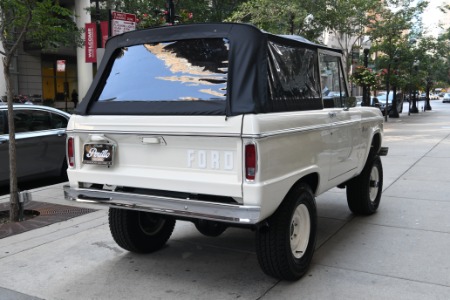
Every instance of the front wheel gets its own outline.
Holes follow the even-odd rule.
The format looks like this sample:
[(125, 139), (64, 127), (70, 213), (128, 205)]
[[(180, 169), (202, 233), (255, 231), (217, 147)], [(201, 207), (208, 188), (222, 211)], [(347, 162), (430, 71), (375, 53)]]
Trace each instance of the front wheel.
[(264, 272), (269, 275), (280, 279), (289, 280), (297, 280), (305, 274), (311, 262), (314, 251), (316, 238), (317, 216), (314, 196), (308, 185), (302, 183), (296, 186), (286, 197), (275, 213), (268, 220), (268, 226), (259, 229), (256, 233), (256, 250), (259, 263)]
[(381, 160), (379, 156), (372, 158), (369, 156), (368, 160), (361, 174), (351, 180), (347, 185), (346, 193), (348, 205), (351, 211), (356, 214), (367, 215), (375, 213), (379, 205), (381, 197), (383, 184), (383, 172)]
[(111, 233), (115, 241), (118, 245), (126, 250), (138, 253), (148, 253), (153, 252), (162, 248), (172, 234), (176, 221), (171, 217), (153, 213), (113, 208), (109, 208), (109, 224)]

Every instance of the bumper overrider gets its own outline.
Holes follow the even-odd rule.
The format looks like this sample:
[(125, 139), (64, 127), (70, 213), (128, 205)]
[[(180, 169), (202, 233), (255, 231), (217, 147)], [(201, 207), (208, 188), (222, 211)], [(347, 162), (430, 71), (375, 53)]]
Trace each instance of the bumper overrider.
[(103, 190), (84, 188), (76, 188), (66, 185), (63, 187), (65, 199), (78, 202), (96, 204), (125, 209), (136, 210), (169, 215), (182, 218), (202, 219), (223, 222), (241, 224), (257, 224), (260, 220), (260, 206), (250, 206), (202, 201), (160, 196)]

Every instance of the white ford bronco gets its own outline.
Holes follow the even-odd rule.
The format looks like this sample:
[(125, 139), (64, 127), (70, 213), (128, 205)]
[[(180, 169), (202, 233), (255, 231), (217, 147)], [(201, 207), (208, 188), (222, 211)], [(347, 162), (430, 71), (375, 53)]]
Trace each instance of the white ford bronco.
[(130, 32), (112, 38), (108, 41), (103, 61), (87, 94), (70, 119), (67, 129), (68, 184), (64, 188), (66, 199), (108, 205), (110, 230), (118, 245), (129, 251), (147, 253), (162, 249), (172, 233), (176, 220), (192, 221), (200, 232), (208, 236), (219, 236), (229, 225), (255, 230), (257, 258), (264, 272), (278, 278), (294, 281), (304, 275), (311, 261), (315, 246), (317, 223), (315, 197), (334, 187), (346, 188), (348, 206), (354, 214), (373, 214), (378, 207), (382, 191), (383, 175), (380, 155), (387, 155), (387, 147), (382, 147), (383, 119), (379, 109), (370, 107), (356, 107), (354, 98), (349, 95), (340, 51), (312, 43), (298, 36), (276, 36), (244, 24), (221, 23), (171, 26)]

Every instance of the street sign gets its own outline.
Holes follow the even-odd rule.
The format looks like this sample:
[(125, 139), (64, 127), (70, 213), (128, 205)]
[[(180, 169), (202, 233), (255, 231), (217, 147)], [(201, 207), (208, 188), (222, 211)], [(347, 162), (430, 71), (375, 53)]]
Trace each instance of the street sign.
[(66, 66), (66, 60), (57, 60), (57, 72), (65, 72)]
[(136, 22), (137, 20), (136, 15), (127, 13), (113, 11), (111, 14), (112, 20), (111, 18), (112, 33), (111, 31), (112, 35), (113, 36), (124, 33), (125, 32), (131, 31), (136, 29)]

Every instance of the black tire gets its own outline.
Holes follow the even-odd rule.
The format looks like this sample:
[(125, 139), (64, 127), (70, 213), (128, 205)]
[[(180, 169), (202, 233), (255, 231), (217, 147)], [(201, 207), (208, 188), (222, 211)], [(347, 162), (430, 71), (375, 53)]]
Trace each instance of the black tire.
[(377, 156), (369, 156), (365, 166), (360, 175), (352, 179), (347, 185), (346, 192), (349, 209), (355, 214), (368, 215), (375, 213), (379, 206), (383, 187), (383, 171), (380, 157), (376, 155)]
[(206, 220), (201, 220), (201, 219), (194, 222), (195, 226), (199, 232), (206, 236), (212, 237), (216, 237), (221, 235), (227, 228), (227, 227), (224, 223)]
[(146, 212), (128, 210), (124, 209), (110, 208), (109, 211), (109, 224), (111, 233), (116, 243), (125, 250), (138, 253), (148, 253), (156, 251), (162, 248), (170, 237), (173, 231), (176, 221), (172, 217)]
[(67, 160), (64, 158), (60, 172), (60, 176), (58, 177), (62, 178), (60, 179), (66, 181), (68, 180), (67, 169), (68, 169)]
[(256, 250), (259, 264), (265, 273), (276, 278), (287, 280), (297, 280), (303, 276), (307, 271), (313, 256), (315, 247), (317, 223), (317, 215), (314, 195), (308, 185), (301, 183), (291, 190), (275, 213), (268, 220), (268, 226), (260, 228), (256, 233)]

